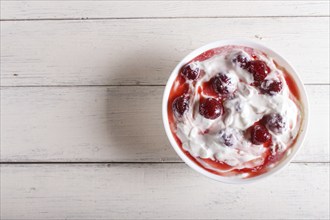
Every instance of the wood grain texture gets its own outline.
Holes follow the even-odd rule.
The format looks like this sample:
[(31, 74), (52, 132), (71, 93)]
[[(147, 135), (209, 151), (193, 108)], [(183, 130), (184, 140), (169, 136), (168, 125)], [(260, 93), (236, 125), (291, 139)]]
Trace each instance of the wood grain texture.
[[(1, 162), (45, 162), (49, 161), (60, 162), (148, 162), (171, 161), (181, 161), (172, 149), (164, 132), (161, 116), (161, 102), (164, 86), (115, 86), (111, 87), (39, 87), (29, 88), (15, 87), (1, 88)], [(310, 85), (306, 87), (310, 100), (311, 114), (309, 131), (304, 145), (294, 161), (303, 162), (329, 162), (329, 85)]]
[(147, 219), (329, 219), (329, 164), (290, 164), (286, 169), (272, 177), (256, 183), (243, 185), (228, 185), (207, 179), (183, 164), (156, 164), (66, 165), (39, 165), (1, 165), (1, 185), (2, 189), (1, 198), (1, 219)]
[(108, 20), (78, 21), (9, 21), (1, 23), (1, 86), (90, 85), (164, 85), (171, 71), (183, 57), (193, 50), (207, 43), (221, 39), (244, 38), (255, 40), (265, 44), (277, 51), (289, 60), (297, 69), (305, 83), (314, 83), (329, 84), (329, 78), (329, 27), (329, 17), (307, 18), (235, 18), (171, 19), (130, 19)]
[[(329, 1), (82, 1), (39, 1), (21, 0), (17, 1), (1, 1), (0, 26), (1, 30), (0, 53), (1, 91), (0, 116), (0, 162), (8, 164), (0, 164), (0, 219), (213, 219), (329, 219), (329, 165), (330, 160), (329, 149)], [(226, 185), (205, 178), (182, 163), (168, 143), (161, 120), (161, 99), (165, 83), (171, 71), (184, 56), (196, 48), (214, 40), (244, 38), (261, 42), (282, 54), (296, 67), (306, 85), (311, 109), (309, 130), (304, 146), (292, 163), (280, 173), (266, 180), (247, 185)], [(115, 162), (107, 164), (95, 164), (99, 162)], [(150, 162), (176, 162), (172, 163), (154, 163)]]
[(329, 16), (329, 1), (260, 1), (251, 3), (247, 5), (245, 1), (3, 1), (1, 9), (1, 19), (69, 19), (76, 18), (80, 19), (107, 18), (133, 18), (186, 17), (224, 17), (233, 16), (237, 17), (256, 16)]

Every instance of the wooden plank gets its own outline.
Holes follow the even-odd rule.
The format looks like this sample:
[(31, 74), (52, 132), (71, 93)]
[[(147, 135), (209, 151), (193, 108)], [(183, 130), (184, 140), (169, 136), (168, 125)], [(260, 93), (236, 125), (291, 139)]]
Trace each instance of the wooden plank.
[(1, 19), (82, 19), (105, 18), (146, 18), (179, 17), (224, 17), (233, 16), (238, 17), (255, 16), (329, 16), (329, 2), (325, 1), (259, 1), (255, 2), (247, 1), (91, 1), (3, 1), (1, 9)]
[(221, 39), (244, 38), (260, 41), (281, 53), (296, 67), (305, 83), (329, 83), (329, 39), (329, 18), (320, 17), (316, 18), (298, 18), (220, 18), (212, 19), (208, 18), (200, 19), (146, 19), (75, 21), (29, 21), (1, 22), (1, 86), (82, 85), (164, 85), (171, 71), (182, 58), (193, 50), (207, 43)]
[[(1, 162), (47, 162), (51, 161), (58, 162), (148, 162), (171, 161), (181, 161), (172, 149), (168, 141), (163, 128), (161, 116), (161, 100), (164, 87), (160, 86), (116, 86), (112, 87), (36, 87), (32, 88), (16, 87), (1, 88)], [(317, 86), (306, 86), (311, 103), (310, 128), (304, 146), (294, 161), (303, 162), (329, 162), (329, 85)]]
[(151, 164), (67, 165), (39, 165), (1, 165), (1, 219), (127, 219), (329, 219), (329, 164), (291, 164), (279, 174), (259, 182), (251, 184), (237, 185), (222, 184), (202, 176), (183, 164)]

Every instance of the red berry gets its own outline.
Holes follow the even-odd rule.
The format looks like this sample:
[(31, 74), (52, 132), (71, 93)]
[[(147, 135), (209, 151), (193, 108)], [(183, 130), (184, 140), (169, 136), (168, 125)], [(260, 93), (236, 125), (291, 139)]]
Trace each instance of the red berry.
[(246, 68), (247, 64), (249, 60), (250, 59), (246, 56), (242, 54), (238, 54), (232, 61), (233, 63), (238, 64), (239, 64), (241, 68)]
[(217, 100), (213, 98), (208, 98), (202, 100), (199, 107), (199, 113), (203, 116), (208, 119), (215, 119), (219, 117), (222, 113), (223, 111), (221, 103)]
[(266, 120), (266, 126), (267, 128), (275, 133), (283, 133), (286, 124), (281, 115), (277, 113), (275, 113), (265, 116)]
[(173, 111), (175, 116), (178, 118), (182, 117), (184, 113), (188, 111), (189, 109), (189, 97), (187, 95), (183, 95), (178, 97), (173, 101), (172, 108)]
[(259, 82), (263, 81), (270, 72), (270, 68), (268, 67), (264, 61), (259, 60), (255, 60), (253, 61), (249, 61), (246, 68), (249, 72), (253, 74), (254, 80), (254, 81)]
[(259, 145), (265, 143), (271, 139), (271, 136), (267, 129), (262, 125), (256, 125), (252, 127), (251, 136), (251, 142), (256, 145)]
[(195, 68), (193, 69), (192, 70), (191, 65), (187, 64), (189, 65), (185, 65), (187, 66), (183, 67), (182, 74), (186, 79), (190, 80), (194, 80), (198, 78), (200, 72), (199, 68)]
[(275, 94), (280, 92), (282, 89), (282, 82), (280, 81), (276, 81), (266, 80), (261, 84), (261, 88), (262, 90), (270, 95), (275, 95)]
[(218, 74), (211, 79), (212, 83), (212, 86), (215, 92), (222, 95), (227, 95), (233, 93), (236, 89), (236, 85), (231, 78), (228, 77), (228, 75), (221, 73)]

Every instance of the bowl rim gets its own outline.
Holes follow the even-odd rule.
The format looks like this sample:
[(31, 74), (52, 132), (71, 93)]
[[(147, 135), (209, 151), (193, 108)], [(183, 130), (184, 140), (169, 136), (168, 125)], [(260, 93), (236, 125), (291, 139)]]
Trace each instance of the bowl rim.
[[(282, 56), (268, 47), (264, 45), (251, 40), (241, 39), (231, 39), (227, 40), (221, 40), (210, 43), (198, 48), (191, 52), (180, 61), (171, 73), (165, 87), (162, 102), (162, 118), (166, 134), (172, 146), (181, 159), (191, 168), (207, 177), (220, 182), (236, 184), (254, 182), (265, 178), (271, 176), (280, 171), (290, 163), (294, 158), (303, 145), (308, 128), (309, 116), (309, 104), (307, 94), (303, 83), (299, 75), (292, 65)], [(174, 81), (181, 67), (188, 62), (200, 54), (210, 49), (218, 47), (226, 46), (229, 45), (233, 45), (251, 47), (264, 52), (275, 60), (279, 65), (284, 67), (289, 73), (296, 83), (297, 86), (300, 93), (300, 101), (303, 114), (301, 127), (299, 133), (299, 135), (295, 144), (292, 148), (292, 152), (275, 167), (264, 173), (254, 177), (244, 179), (237, 177), (225, 177), (210, 172), (204, 169), (191, 160), (181, 149), (174, 138), (170, 128), (167, 114), (168, 102), (168, 98)]]

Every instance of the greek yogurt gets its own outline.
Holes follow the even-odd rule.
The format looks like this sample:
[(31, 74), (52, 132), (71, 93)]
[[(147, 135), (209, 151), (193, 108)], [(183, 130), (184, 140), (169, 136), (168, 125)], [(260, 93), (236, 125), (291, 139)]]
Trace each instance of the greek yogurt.
[(205, 52), (182, 67), (172, 87), (168, 105), (168, 115), (172, 132), (181, 148), (186, 153), (201, 167), (219, 175), (228, 176), (241, 175), (246, 178), (261, 174), (276, 165), (284, 155), (290, 154), (290, 147), (294, 144), (300, 128), (301, 120), (301, 113), (298, 94), (293, 93), (287, 81), (289, 74), (270, 57), (260, 51), (248, 47), (232, 46), (226, 46)]

